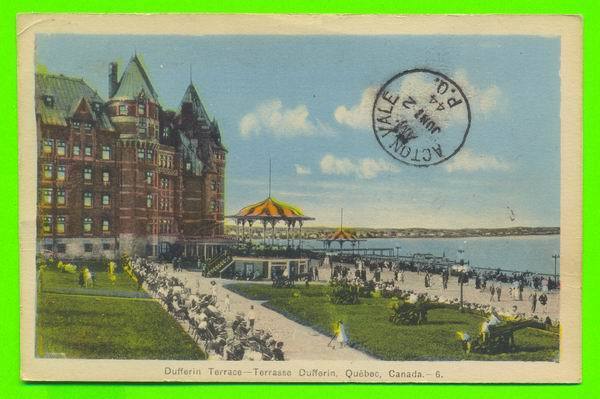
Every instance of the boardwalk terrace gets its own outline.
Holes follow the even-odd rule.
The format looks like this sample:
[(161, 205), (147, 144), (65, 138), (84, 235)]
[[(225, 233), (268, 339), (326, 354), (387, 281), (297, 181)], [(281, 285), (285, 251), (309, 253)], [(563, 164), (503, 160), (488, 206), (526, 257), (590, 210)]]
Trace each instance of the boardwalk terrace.
[(83, 80), (61, 75), (36, 74), (36, 112), (38, 144), (38, 250), (57, 252), (61, 258), (87, 257), (94, 258), (101, 256), (115, 258), (124, 253), (155, 257), (184, 252), (190, 256), (210, 257), (221, 250), (226, 241), (223, 236), (225, 148), (221, 142), (221, 134), (217, 122), (209, 117), (193, 84), (189, 84), (176, 111), (164, 108), (139, 58), (134, 54), (120, 77), (117, 63), (109, 63), (108, 101), (103, 100), (98, 93)]

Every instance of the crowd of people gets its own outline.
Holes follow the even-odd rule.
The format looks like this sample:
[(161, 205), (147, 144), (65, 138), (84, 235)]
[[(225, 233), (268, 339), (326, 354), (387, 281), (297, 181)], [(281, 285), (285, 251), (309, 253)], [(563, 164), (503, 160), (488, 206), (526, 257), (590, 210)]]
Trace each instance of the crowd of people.
[[(543, 317), (548, 314), (547, 308), (549, 300), (548, 294), (554, 281), (550, 278), (525, 272), (516, 272), (509, 276), (499, 271), (491, 271), (479, 272), (465, 268), (458, 272), (448, 267), (420, 267), (415, 270), (408, 268), (401, 262), (382, 260), (365, 259), (358, 257), (343, 256), (345, 257), (325, 258), (321, 265), (331, 265), (331, 281), (342, 281), (358, 288), (359, 292), (374, 292), (383, 296), (394, 296), (399, 290), (404, 292), (405, 271), (413, 271), (422, 277), (423, 285), (426, 290), (436, 285), (447, 291), (451, 275), (456, 274), (458, 284), (471, 284), (482, 293), (489, 292), (489, 303), (505, 301), (527, 301), (532, 316), (539, 312)], [(392, 272), (393, 278), (384, 279), (383, 271)], [(524, 292), (527, 287), (530, 293), (526, 298)], [(338, 262), (342, 260), (353, 263)]]
[(231, 305), (228, 294), (224, 299), (224, 310), (217, 305), (217, 289), (213, 281), (211, 293), (192, 292), (183, 281), (167, 272), (165, 264), (155, 263), (142, 258), (135, 258), (124, 263), (124, 270), (129, 272), (137, 282), (139, 287), (143, 287), (153, 296), (160, 301), (170, 314), (177, 320), (187, 325), (188, 333), (199, 343), (203, 345), (204, 349), (210, 357), (222, 360), (284, 360), (283, 342), (277, 341), (270, 332), (255, 328), (256, 315), (252, 305), (246, 315), (237, 313), (231, 322), (227, 321), (224, 312), (231, 313)]
[[(373, 273), (375, 277), (384, 270), (388, 270), (396, 273), (408, 271), (419, 273), (429, 273), (429, 275), (459, 274), (459, 271), (450, 271), (448, 265), (431, 262), (427, 262), (416, 260), (411, 261), (403, 260), (386, 260), (370, 258), (364, 258), (356, 255), (342, 254), (344, 255), (327, 256), (322, 262), (327, 262), (338, 266), (333, 266), (332, 269), (338, 267), (338, 271), (342, 272), (344, 267), (349, 270), (344, 273), (350, 272), (348, 265), (354, 265), (355, 269), (363, 268)], [(509, 272), (498, 269), (493, 270), (477, 268), (464, 267), (460, 270), (460, 274), (464, 275), (467, 281), (472, 280), (477, 284), (481, 284), (484, 288), (491, 283), (517, 284), (523, 287), (528, 287), (539, 291), (546, 292), (560, 288), (560, 282), (551, 276), (542, 275), (531, 272)]]

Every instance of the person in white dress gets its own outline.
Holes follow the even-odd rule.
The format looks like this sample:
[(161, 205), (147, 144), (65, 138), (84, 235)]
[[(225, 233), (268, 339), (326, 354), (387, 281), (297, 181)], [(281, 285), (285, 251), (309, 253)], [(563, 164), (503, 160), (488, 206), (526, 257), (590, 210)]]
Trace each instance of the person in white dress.
[[(331, 339), (333, 340), (334, 339), (338, 342), (340, 349), (344, 347), (348, 342), (348, 338), (343, 321), (339, 320), (338, 323), (335, 334), (334, 338)], [(335, 349), (335, 343), (331, 348)], [(331, 340), (328, 345), (328, 347), (331, 343)]]

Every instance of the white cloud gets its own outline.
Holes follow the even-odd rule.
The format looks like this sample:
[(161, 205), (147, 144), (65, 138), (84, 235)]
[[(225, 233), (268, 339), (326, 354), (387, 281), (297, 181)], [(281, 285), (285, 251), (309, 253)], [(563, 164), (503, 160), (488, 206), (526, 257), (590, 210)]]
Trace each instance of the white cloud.
[(308, 136), (320, 133), (331, 133), (331, 129), (327, 126), (318, 120), (314, 121), (310, 119), (310, 114), (306, 105), (301, 104), (293, 108), (286, 108), (280, 99), (276, 99), (260, 103), (253, 112), (248, 113), (242, 117), (239, 124), (240, 132), (243, 137), (249, 137), (253, 135), (268, 134), (279, 137), (300, 136)]
[(485, 117), (489, 115), (491, 112), (500, 108), (504, 99), (501, 89), (497, 85), (493, 84), (486, 87), (477, 87), (470, 82), (466, 70), (460, 69), (454, 73), (453, 80), (461, 87), (468, 99), (472, 109), (472, 112)]
[(477, 155), (468, 149), (463, 149), (453, 157), (453, 158), (446, 162), (445, 167), (448, 172), (461, 171), (472, 172), (485, 170), (504, 171), (508, 171), (512, 168), (510, 164), (492, 155), (482, 154)]
[(309, 167), (299, 164), (295, 164), (295, 171), (297, 175), (309, 175), (311, 174), (311, 170)]
[(352, 160), (349, 158), (339, 158), (331, 154), (325, 154), (320, 162), (320, 169), (323, 174), (332, 175), (340, 175), (355, 176), (364, 179), (371, 179), (376, 177), (381, 173), (398, 173), (400, 170), (397, 165), (382, 159), (377, 159), (365, 158), (357, 160)]
[(371, 116), (374, 100), (377, 93), (377, 87), (371, 86), (363, 91), (360, 102), (348, 108), (346, 105), (341, 105), (336, 108), (334, 112), (334, 118), (339, 123), (356, 129), (365, 128), (369, 128), (371, 125)]

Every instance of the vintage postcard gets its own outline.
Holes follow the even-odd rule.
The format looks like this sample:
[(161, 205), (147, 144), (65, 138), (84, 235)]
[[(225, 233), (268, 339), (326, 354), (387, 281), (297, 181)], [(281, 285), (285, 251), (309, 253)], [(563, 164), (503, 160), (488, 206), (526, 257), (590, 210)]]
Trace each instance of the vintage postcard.
[(29, 14), (18, 18), (21, 290), (21, 373), (23, 380), (102, 381), (433, 383), (575, 383), (581, 380), (581, 338), (582, 20), (576, 16), (208, 15), (119, 15)]

